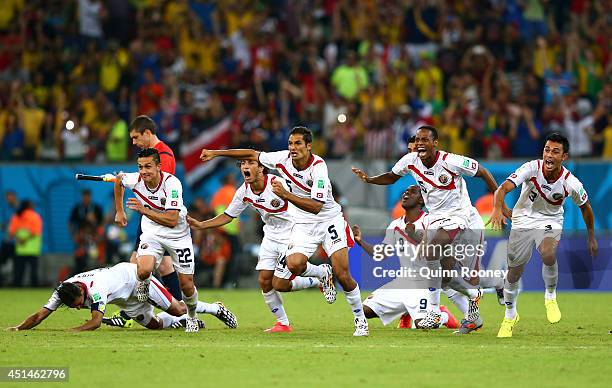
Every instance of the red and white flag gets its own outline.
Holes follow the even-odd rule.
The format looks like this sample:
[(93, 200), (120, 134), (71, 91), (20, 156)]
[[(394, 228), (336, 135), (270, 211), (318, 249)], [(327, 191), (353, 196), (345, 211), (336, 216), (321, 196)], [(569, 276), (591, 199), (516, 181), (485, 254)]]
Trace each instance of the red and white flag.
[(198, 137), (187, 143), (181, 145), (180, 150), (183, 164), (185, 171), (185, 179), (190, 186), (194, 186), (205, 177), (214, 171), (215, 167), (218, 165), (222, 158), (216, 158), (205, 163), (202, 162), (199, 157), (202, 149), (227, 149), (231, 143), (231, 134), (230, 130), (231, 118), (227, 117), (213, 126), (204, 130)]

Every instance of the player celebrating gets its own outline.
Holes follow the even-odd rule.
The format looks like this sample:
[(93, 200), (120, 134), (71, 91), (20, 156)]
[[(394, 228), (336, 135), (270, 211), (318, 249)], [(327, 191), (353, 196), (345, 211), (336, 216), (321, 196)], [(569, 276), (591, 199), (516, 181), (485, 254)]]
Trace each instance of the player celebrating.
[[(137, 278), (136, 273), (136, 265), (131, 263), (120, 263), (112, 267), (97, 269), (75, 275), (59, 285), (54, 291), (48, 302), (37, 312), (31, 315), (11, 330), (29, 330), (41, 323), (62, 304), (70, 308), (89, 308), (91, 312), (91, 319), (81, 326), (73, 328), (74, 331), (88, 331), (95, 330), (101, 326), (107, 304), (114, 304), (119, 306), (136, 318), (137, 322), (148, 329), (162, 329), (179, 327), (181, 320), (187, 319), (185, 315), (187, 309), (184, 303), (176, 300), (156, 279), (152, 279), (147, 302), (140, 302), (136, 297)], [(162, 314), (155, 315), (153, 305), (163, 310)], [(198, 319), (198, 323), (202, 328), (204, 323)]]
[(355, 327), (354, 336), (368, 336), (368, 324), (363, 311), (359, 287), (350, 274), (348, 259), (348, 247), (353, 245), (351, 230), (343, 217), (340, 205), (333, 199), (331, 184), (328, 175), (326, 163), (319, 157), (312, 153), (312, 133), (306, 127), (293, 127), (288, 140), (288, 151), (269, 152), (259, 152), (249, 149), (217, 150), (202, 150), (201, 161), (207, 161), (219, 156), (223, 156), (243, 160), (256, 160), (266, 167), (273, 169), (277, 169), (288, 185), (288, 192), (278, 179), (272, 182), (273, 192), (280, 198), (294, 204), (290, 209), (295, 224), (292, 230), (286, 260), (287, 267), (295, 276), (315, 277), (320, 280), (325, 298), (330, 304), (336, 300), (336, 292), (329, 266), (323, 265), (316, 266), (308, 262), (320, 243), (332, 262), (333, 272), (344, 290), (347, 300), (353, 311)]
[[(473, 159), (437, 150), (438, 136), (436, 128), (426, 125), (417, 130), (415, 141), (416, 152), (408, 153), (395, 164), (391, 171), (371, 177), (361, 170), (353, 167), (353, 172), (365, 183), (384, 185), (392, 184), (406, 174), (411, 174), (419, 184), (426, 206), (429, 211), (430, 222), (429, 229), (435, 232), (430, 244), (444, 247), (461, 239), (469, 244), (476, 245), (481, 243), (482, 230), (484, 226), (480, 217), (474, 217), (474, 213), (465, 182), (461, 175), (476, 176), (484, 180), (491, 193), (497, 189), (497, 185), (489, 171)], [(466, 334), (482, 327), (483, 323), (479, 313), (480, 289), (475, 288), (478, 279), (472, 279), (470, 284), (462, 278), (456, 277), (452, 288), (464, 292), (470, 299), (468, 312), (457, 333)], [(428, 251), (427, 265), (432, 272), (440, 267), (440, 258)], [(439, 319), (439, 314), (433, 309), (422, 324), (434, 327)], [(474, 269), (478, 264), (479, 257), (473, 256), (460, 264)], [(444, 259), (442, 263), (446, 269), (450, 269), (455, 265), (454, 261)], [(432, 285), (439, 294), (442, 279), (438, 277)]]
[[(411, 317), (415, 328), (422, 328), (419, 323), (425, 318), (430, 297), (430, 291), (420, 279), (404, 279), (398, 277), (372, 293), (363, 303), (365, 315), (368, 319), (378, 317), (385, 326), (402, 315), (401, 323)], [(418, 273), (421, 264), (416, 255), (418, 253), (416, 249), (423, 239), (423, 233), (427, 226), (428, 216), (422, 209), (424, 203), (418, 186), (412, 185), (402, 195), (402, 205), (406, 215), (393, 220), (387, 228), (383, 244), (402, 247), (409, 243), (415, 245), (415, 250), (405, 249), (401, 252), (397, 252), (402, 268), (412, 268)], [(459, 322), (444, 306), (440, 306), (441, 312), (441, 323), (449, 328), (458, 328)], [(374, 247), (363, 239), (358, 225), (353, 225), (355, 240), (369, 255), (374, 256)], [(401, 327), (412, 326), (404, 323)]]
[[(115, 193), (116, 223), (123, 227), (128, 224), (123, 205), (124, 188), (131, 189), (138, 198), (128, 198), (128, 208), (142, 214), (141, 225), (143, 232), (137, 258), (137, 275), (139, 280), (137, 296), (142, 303), (148, 298), (151, 274), (159, 265), (165, 250), (170, 253), (175, 270), (179, 273), (179, 280), (188, 310), (189, 317), (186, 326), (186, 332), (196, 332), (200, 329), (197, 324), (196, 315), (198, 292), (193, 282), (194, 264), (192, 253), (193, 248), (190, 230), (186, 222), (186, 209), (183, 204), (181, 183), (174, 175), (161, 172), (159, 152), (152, 148), (145, 148), (138, 153), (138, 165), (139, 173), (118, 174), (115, 183)], [(229, 316), (228, 311), (220, 304), (219, 316)]]
[(297, 291), (307, 288), (320, 286), (320, 281), (315, 278), (296, 277), (283, 265), (288, 245), (293, 222), (288, 210), (288, 201), (277, 196), (272, 190), (272, 183), (278, 180), (283, 184), (282, 179), (274, 175), (265, 174), (264, 166), (253, 160), (242, 160), (239, 164), (245, 182), (239, 187), (226, 211), (209, 220), (198, 221), (188, 216), (187, 221), (193, 229), (205, 229), (218, 227), (227, 224), (237, 217), (249, 206), (258, 212), (264, 224), (264, 237), (260, 246), (258, 262), (256, 269), (259, 273), (258, 279), (265, 303), (276, 317), (277, 321), (273, 327), (266, 330), (268, 332), (292, 332), (283, 304), (282, 296), (276, 291)]
[(496, 191), (494, 197), (494, 210), (489, 221), (495, 229), (500, 229), (507, 221), (501, 211), (507, 193), (522, 185), (521, 194), (512, 212), (512, 226), (509, 238), (507, 258), (509, 270), (504, 286), (505, 316), (498, 333), (499, 338), (512, 337), (513, 329), (520, 319), (516, 309), (519, 281), (526, 263), (530, 260), (534, 246), (538, 249), (543, 262), (542, 273), (545, 285), (545, 305), (547, 318), (550, 323), (560, 322), (561, 316), (556, 299), (556, 289), (558, 278), (558, 268), (556, 260), (556, 253), (562, 230), (564, 209), (562, 205), (566, 197), (570, 196), (575, 204), (580, 208), (588, 233), (588, 248), (592, 257), (596, 257), (598, 245), (594, 235), (594, 215), (586, 193), (581, 182), (562, 165), (568, 157), (569, 143), (566, 137), (558, 133), (552, 133), (547, 137), (543, 152), (543, 158), (525, 163), (511, 175), (507, 179)]

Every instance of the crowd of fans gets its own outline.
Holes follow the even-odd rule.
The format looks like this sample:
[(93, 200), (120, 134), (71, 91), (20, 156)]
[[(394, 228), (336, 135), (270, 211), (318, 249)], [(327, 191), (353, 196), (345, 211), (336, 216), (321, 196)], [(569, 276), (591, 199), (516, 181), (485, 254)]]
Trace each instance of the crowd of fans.
[(331, 159), (351, 154), (371, 158), (395, 157), (405, 152), (405, 142), (422, 122), (439, 126), (442, 144), (448, 151), (484, 158), (530, 157), (539, 154), (541, 138), (550, 131), (563, 131), (571, 140), (573, 157), (612, 157), (612, 93), (610, 49), (612, 2), (583, 0), (357, 0), (254, 1), (142, 0), (5, 0), (0, 8), (0, 126), (1, 158), (8, 160), (126, 161), (130, 152), (126, 123), (138, 114), (153, 116), (160, 127), (159, 136), (178, 152), (180, 144), (188, 142), (224, 117), (232, 117), (233, 146), (250, 146), (265, 150), (284, 149), (288, 130), (296, 124), (306, 125), (316, 133), (315, 152)]

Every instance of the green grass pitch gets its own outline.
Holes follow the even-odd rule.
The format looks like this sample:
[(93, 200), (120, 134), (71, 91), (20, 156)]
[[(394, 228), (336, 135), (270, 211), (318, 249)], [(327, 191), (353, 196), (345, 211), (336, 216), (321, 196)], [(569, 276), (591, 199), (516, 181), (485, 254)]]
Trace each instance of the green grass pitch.
[[(334, 305), (327, 305), (318, 291), (284, 294), (286, 308), (295, 332), (272, 335), (262, 332), (274, 322), (258, 290), (222, 291), (200, 290), (200, 299), (208, 301), (222, 300), (239, 318), (238, 330), (227, 329), (212, 316), (203, 316), (208, 328), (196, 334), (187, 334), (179, 330), (149, 331), (141, 328), (121, 329), (104, 327), (94, 332), (72, 333), (63, 330), (81, 323), (89, 316), (88, 311), (60, 309), (34, 330), (22, 332), (0, 331), (0, 366), (69, 366), (69, 385), (87, 387), (140, 386), (310, 386), (415, 386), (527, 386), (544, 387), (609, 386), (612, 369), (612, 314), (610, 293), (559, 293), (558, 301), (563, 315), (560, 324), (550, 325), (546, 320), (542, 293), (522, 293), (518, 304), (521, 320), (515, 330), (515, 338), (500, 340), (495, 337), (504, 312), (490, 293), (486, 295), (481, 306), (485, 325), (481, 331), (467, 336), (453, 335), (450, 330), (423, 332), (399, 330), (392, 326), (384, 327), (377, 321), (371, 321), (369, 338), (353, 338), (352, 314), (341, 294)], [(0, 328), (13, 326), (46, 303), (50, 290), (0, 290)], [(13, 385), (0, 382), (0, 387)], [(451, 304), (443, 297), (442, 304)]]

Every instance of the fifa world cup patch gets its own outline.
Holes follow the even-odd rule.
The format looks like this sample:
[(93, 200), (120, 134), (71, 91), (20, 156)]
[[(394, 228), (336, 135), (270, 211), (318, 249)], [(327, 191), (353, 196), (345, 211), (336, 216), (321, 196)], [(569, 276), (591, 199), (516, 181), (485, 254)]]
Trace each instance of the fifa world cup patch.
[(171, 197), (174, 198), (178, 198), (178, 190), (172, 190), (171, 193)]
[(96, 293), (92, 295), (92, 299), (93, 303), (97, 303), (102, 299), (99, 293)]
[(323, 180), (318, 180), (317, 183), (318, 188), (323, 188), (325, 187), (324, 182)]

